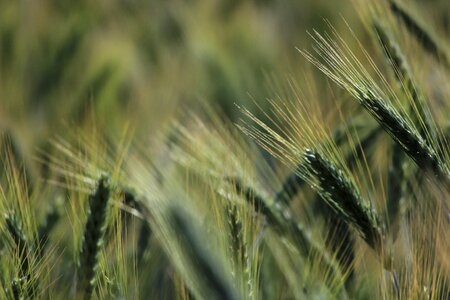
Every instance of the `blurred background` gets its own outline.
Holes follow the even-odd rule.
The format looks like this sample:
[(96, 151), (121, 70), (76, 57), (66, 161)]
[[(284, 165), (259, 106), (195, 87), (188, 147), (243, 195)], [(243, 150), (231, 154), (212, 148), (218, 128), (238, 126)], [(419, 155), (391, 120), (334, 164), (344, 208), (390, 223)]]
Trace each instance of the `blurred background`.
[[(234, 104), (238, 103), (250, 108), (254, 107), (254, 101), (263, 100), (271, 95), (273, 78), (284, 79), (287, 75), (300, 82), (310, 66), (294, 47), (309, 48), (311, 41), (306, 34), (313, 29), (323, 30), (327, 18), (338, 29), (346, 26), (342, 19), (346, 20), (359, 38), (364, 39), (361, 23), (352, 1), (308, 0), (175, 0), (171, 1), (155, 0), (76, 1), (64, 0), (16, 1), (0, 0), (0, 128), (14, 133), (23, 150), (42, 146), (53, 135), (66, 133), (68, 128), (95, 125), (114, 134), (127, 123), (136, 129), (137, 134), (151, 135), (177, 111), (192, 109), (203, 100), (218, 106), (233, 120), (241, 114)], [(429, 19), (440, 23), (441, 28), (449, 29), (450, 7), (447, 0), (425, 1), (411, 0)], [(317, 76), (314, 80), (317, 90), (324, 90), (325, 76)]]

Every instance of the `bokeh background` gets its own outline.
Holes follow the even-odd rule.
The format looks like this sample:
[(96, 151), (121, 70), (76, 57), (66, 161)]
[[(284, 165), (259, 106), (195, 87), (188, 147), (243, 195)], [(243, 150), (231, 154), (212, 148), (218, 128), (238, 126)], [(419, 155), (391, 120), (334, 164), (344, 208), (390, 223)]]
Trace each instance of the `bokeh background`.
[[(137, 134), (151, 135), (178, 111), (194, 109), (198, 102), (206, 101), (218, 106), (232, 119), (238, 118), (240, 113), (234, 104), (238, 103), (250, 108), (272, 94), (274, 77), (283, 81), (286, 76), (301, 82), (310, 66), (294, 47), (307, 48), (311, 43), (306, 31), (324, 29), (326, 18), (345, 35), (350, 31), (339, 29), (345, 27), (344, 18), (360, 39), (367, 39), (353, 1), (307, 0), (178, 0), (170, 1), (156, 0), (76, 1), (62, 0), (18, 1), (0, 0), (0, 129), (13, 132), (25, 152), (44, 147), (49, 137), (66, 133), (69, 128), (96, 125), (112, 133), (120, 131), (126, 123), (136, 129)], [(424, 16), (449, 32), (450, 7), (447, 0), (411, 0)], [(321, 75), (314, 79), (317, 90), (327, 90), (326, 81)]]

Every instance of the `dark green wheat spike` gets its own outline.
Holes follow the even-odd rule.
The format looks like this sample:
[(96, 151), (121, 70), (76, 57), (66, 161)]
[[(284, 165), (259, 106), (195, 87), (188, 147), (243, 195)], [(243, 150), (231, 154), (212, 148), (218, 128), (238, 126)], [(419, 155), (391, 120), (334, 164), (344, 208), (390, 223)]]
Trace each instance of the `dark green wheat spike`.
[(323, 158), (317, 151), (311, 150), (306, 150), (304, 156), (305, 160), (308, 164), (308, 168), (311, 174), (318, 179), (318, 183), (316, 189), (319, 194), (341, 219), (355, 227), (365, 241), (374, 249), (379, 252), (383, 238), (383, 232), (381, 223), (376, 213), (361, 197), (358, 190), (350, 180), (338, 169), (329, 161)]
[(434, 150), (420, 135), (402, 116), (382, 99), (374, 95), (369, 89), (364, 92), (359, 90), (357, 97), (360, 102), (366, 109), (377, 121), (380, 125), (392, 138), (395, 142), (399, 144), (405, 153), (424, 171), (430, 174), (450, 189), (450, 171), (446, 165), (442, 162)]
[[(353, 165), (357, 158), (361, 157), (365, 149), (369, 148), (370, 146), (381, 131), (378, 126), (366, 128), (369, 126), (360, 124), (357, 120), (354, 120), (347, 125), (340, 126), (333, 133), (333, 142), (338, 146), (339, 146), (345, 143), (348, 131), (352, 129), (358, 131), (366, 130), (356, 150), (356, 155), (350, 153), (347, 158), (348, 165)], [(274, 199), (275, 203), (282, 203), (285, 205), (289, 205), (292, 200), (299, 192), (305, 183), (304, 179), (298, 175), (303, 168), (302, 165), (298, 165), (295, 170), (287, 176), (278, 192), (276, 194)]]
[(78, 273), (79, 285), (78, 291), (82, 298), (83, 299), (90, 299), (94, 290), (98, 270), (99, 256), (103, 246), (103, 241), (107, 226), (107, 218), (109, 209), (110, 187), (109, 178), (106, 176), (102, 176), (98, 182), (96, 192), (89, 197), (89, 204), (88, 217), (85, 228), (80, 252), (79, 275)]

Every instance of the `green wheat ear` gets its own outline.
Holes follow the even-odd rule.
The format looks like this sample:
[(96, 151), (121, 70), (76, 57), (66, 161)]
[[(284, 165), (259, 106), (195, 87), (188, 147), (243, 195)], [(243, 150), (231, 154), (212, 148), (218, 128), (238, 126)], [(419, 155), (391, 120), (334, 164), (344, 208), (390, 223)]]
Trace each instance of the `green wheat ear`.
[(430, 173), (437, 179), (448, 187), (450, 187), (450, 172), (447, 167), (440, 159), (436, 152), (426, 142), (408, 123), (405, 119), (401, 116), (390, 106), (380, 98), (376, 96), (370, 91), (365, 92), (360, 91), (358, 97), (364, 106), (380, 124), (383, 128), (402, 148), (405, 153), (424, 171)]
[[(362, 131), (360, 142), (356, 150), (356, 154), (350, 150), (346, 157), (349, 166), (353, 165), (357, 159), (363, 155), (365, 149), (369, 148), (381, 131), (379, 126), (370, 127), (366, 124), (362, 124), (361, 120), (355, 118), (348, 124), (341, 126), (334, 130), (333, 135), (333, 141), (336, 146), (340, 146), (346, 143), (346, 136), (353, 128), (359, 132)], [(293, 172), (289, 174), (283, 182), (280, 189), (275, 196), (274, 202), (289, 206), (294, 197), (297, 195), (306, 182), (302, 177), (297, 175), (305, 168), (300, 163)], [(366, 130), (368, 126), (370, 130)]]
[(311, 150), (306, 150), (304, 156), (305, 161), (308, 163), (308, 168), (311, 174), (317, 178), (318, 182), (316, 188), (319, 194), (331, 207), (341, 219), (355, 227), (362, 237), (378, 254), (381, 249), (384, 236), (382, 224), (374, 210), (362, 199), (357, 189), (352, 182), (329, 161), (322, 157), (317, 151)]
[(82, 299), (90, 299), (92, 295), (95, 285), (99, 260), (99, 256), (103, 245), (103, 241), (107, 226), (108, 205), (110, 197), (110, 187), (109, 178), (106, 176), (102, 176), (98, 182), (98, 186), (94, 194), (90, 196), (90, 200), (88, 213), (88, 217), (85, 228), (80, 254), (79, 272), (78, 276), (79, 280), (79, 286), (78, 291)]
[[(412, 101), (409, 106), (413, 121), (419, 125), (419, 133), (428, 145), (433, 145), (436, 138), (436, 134), (432, 122), (433, 118), (430, 111), (426, 109), (425, 99), (418, 87), (415, 83), (408, 63), (400, 48), (387, 31), (379, 22), (375, 22), (374, 28), (380, 43), (399, 83), (404, 86), (411, 97)], [(392, 152), (391, 161), (388, 173), (388, 200), (387, 207), (389, 228), (393, 239), (395, 241), (399, 227), (399, 223), (407, 208), (407, 204), (405, 198), (408, 178), (409, 179), (417, 169), (412, 166), (408, 168), (405, 164), (406, 160), (406, 155), (399, 144), (392, 145)]]

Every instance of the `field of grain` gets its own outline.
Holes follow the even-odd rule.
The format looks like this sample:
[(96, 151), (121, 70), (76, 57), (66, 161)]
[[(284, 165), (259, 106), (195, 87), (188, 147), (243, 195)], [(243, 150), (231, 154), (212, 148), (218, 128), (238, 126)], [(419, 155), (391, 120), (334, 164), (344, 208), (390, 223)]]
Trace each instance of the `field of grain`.
[(450, 3), (446, 0), (344, 0), (340, 1), (224, 0), (152, 0), (70, 1), (66, 0), (0, 1), (0, 299), (206, 299), (450, 299)]

